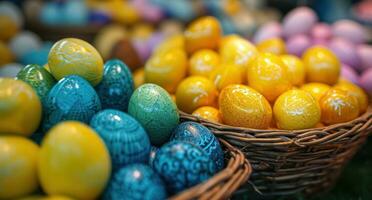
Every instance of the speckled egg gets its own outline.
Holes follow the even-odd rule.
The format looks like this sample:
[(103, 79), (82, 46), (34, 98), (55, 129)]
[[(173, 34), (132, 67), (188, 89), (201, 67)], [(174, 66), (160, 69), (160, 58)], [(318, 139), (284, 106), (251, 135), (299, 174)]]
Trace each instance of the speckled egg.
[(28, 65), (20, 71), (17, 76), (16, 79), (21, 80), (31, 85), (33, 88), (37, 93), (43, 105), (49, 92), (56, 83), (56, 81), (52, 75), (44, 68), (38, 65)]
[(61, 121), (71, 120), (75, 120), (80, 121), (85, 123), (89, 123), (94, 114), (101, 110), (101, 104), (98, 96), (93, 87), (84, 79), (76, 75), (72, 75), (64, 78), (59, 81), (50, 91), (45, 101), (45, 109), (43, 127), (44, 132)]
[(124, 199), (129, 200), (161, 200), (166, 199), (167, 193), (165, 188), (164, 183), (158, 175), (148, 166), (141, 164), (133, 164), (125, 167), (116, 172), (109, 183), (103, 197), (104, 200), (120, 200)]
[(106, 62), (104, 66), (104, 73), (103, 78), (99, 85), (96, 86), (96, 90), (98, 95), (99, 95), (103, 110), (104, 109), (110, 108), (117, 109), (123, 111), (127, 111), (129, 100), (134, 90), (134, 85), (132, 75), (129, 68), (121, 61), (117, 59), (113, 59)]
[(175, 140), (189, 142), (202, 148), (207, 154), (215, 163), (217, 170), (223, 169), (224, 165), (224, 157), (222, 149), (218, 140), (209, 129), (202, 125), (194, 122), (183, 122), (174, 129), (171, 141)]
[(190, 143), (181, 141), (174, 141), (164, 145), (164, 146), (160, 148), (155, 157), (154, 162), (154, 169), (162, 178), (165, 181), (167, 189), (169, 193), (177, 193), (185, 189), (189, 188), (209, 179), (216, 173), (217, 169), (212, 159), (199, 147)]
[(151, 144), (158, 146), (166, 142), (169, 138), (174, 127), (176, 127), (179, 121), (179, 116), (176, 104), (173, 101), (170, 95), (162, 88), (154, 84), (144, 84), (135, 90), (129, 102), (128, 113), (139, 121), (146, 130), (150, 138)]
[(94, 115), (90, 123), (90, 125), (100, 136), (104, 141), (106, 145), (109, 150), (114, 170), (118, 169), (128, 164), (137, 163), (147, 163), (149, 158), (150, 148), (150, 142), (148, 137), (145, 131), (139, 122), (132, 117), (125, 113), (118, 110), (106, 109)]

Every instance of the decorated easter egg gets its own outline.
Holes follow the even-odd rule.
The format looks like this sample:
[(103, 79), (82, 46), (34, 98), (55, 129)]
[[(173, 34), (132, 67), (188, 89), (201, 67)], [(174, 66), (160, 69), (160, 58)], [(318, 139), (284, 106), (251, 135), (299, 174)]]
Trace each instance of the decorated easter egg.
[(75, 120), (80, 121), (85, 123), (89, 123), (94, 114), (101, 110), (101, 104), (98, 96), (93, 87), (84, 79), (76, 75), (72, 75), (64, 78), (59, 81), (50, 91), (45, 101), (45, 109), (43, 125), (43, 129), (46, 131), (53, 126), (58, 123), (62, 121), (71, 120)]
[(215, 68), (210, 74), (209, 78), (214, 84), (218, 90), (219, 91), (220, 91), (225, 87), (231, 84), (239, 84), (243, 83), (242, 75), (242, 71), (241, 70), (237, 65), (233, 64), (222, 64), (219, 66)]
[(261, 26), (258, 30), (254, 35), (252, 41), (257, 44), (258, 43), (265, 40), (272, 38), (280, 38), (282, 35), (282, 29), (281, 25), (277, 22), (270, 22)]
[(95, 131), (86, 125), (82, 123), (74, 121), (67, 121), (59, 124), (49, 131), (44, 139), (40, 150), (38, 164), (38, 175), (43, 191), (49, 195), (64, 195), (69, 196), (75, 199), (97, 199), (105, 187), (110, 177), (111, 168), (110, 155), (104, 143)]
[(39, 150), (38, 146), (27, 138), (16, 136), (0, 136), (0, 198), (3, 199), (12, 199), (24, 196), (33, 192), (37, 189), (38, 185), (37, 170), (37, 162)]
[(179, 116), (176, 104), (173, 101), (169, 94), (162, 88), (154, 84), (144, 84), (135, 90), (129, 102), (128, 113), (140, 122), (145, 129), (150, 138), (151, 144), (159, 146), (166, 142), (169, 138), (174, 127), (176, 127), (179, 121)]
[(358, 114), (362, 114), (367, 110), (368, 106), (368, 97), (366, 93), (359, 87), (356, 85), (352, 83), (346, 82), (341, 82), (332, 87), (335, 89), (339, 89), (347, 92), (350, 96), (354, 96), (357, 100), (359, 105), (360, 113)]
[(360, 70), (360, 60), (357, 54), (356, 48), (354, 44), (351, 42), (347, 40), (340, 38), (333, 38), (328, 45), (331, 50), (335, 53), (342, 63), (346, 64), (352, 67), (357, 70)]
[(156, 154), (159, 149), (159, 148), (155, 146), (151, 146), (150, 154), (149, 159), (149, 164), (152, 168), (153, 166), (153, 162), (155, 158)]
[(339, 20), (332, 25), (332, 32), (335, 37), (340, 37), (348, 40), (356, 44), (360, 44), (365, 42), (367, 39), (367, 34), (363, 27), (359, 24), (358, 23), (351, 20)]
[(18, 34), (10, 40), (9, 46), (13, 53), (17, 58), (21, 58), (24, 54), (33, 50), (36, 50), (41, 48), (42, 46), (41, 40), (35, 33), (28, 31), (23, 31)]
[(329, 85), (321, 83), (313, 82), (314, 83), (310, 83), (304, 84), (300, 89), (308, 92), (315, 98), (319, 101), (331, 88)]
[(354, 84), (358, 84), (359, 86), (359, 76), (355, 70), (347, 65), (343, 64), (342, 63), (341, 72), (341, 77), (346, 79), (354, 83)]
[(3, 65), (10, 63), (13, 61), (14, 57), (11, 51), (3, 41), (0, 41), (0, 68)]
[(357, 54), (360, 60), (361, 68), (362, 70), (366, 70), (372, 68), (372, 46), (370, 45), (359, 45), (357, 48)]
[(103, 74), (103, 62), (102, 58), (99, 54), (95, 48), (88, 43), (82, 40), (73, 38), (67, 38), (57, 41), (53, 46), (50, 51), (48, 58), (48, 64), (52, 74), (57, 80), (59, 80), (66, 76), (71, 75), (78, 75), (90, 82), (94, 87), (101, 81)]
[(171, 141), (177, 140), (178, 141), (182, 141), (189, 142), (203, 149), (210, 158), (214, 161), (218, 171), (224, 168), (224, 155), (222, 149), (218, 140), (209, 129), (202, 125), (194, 122), (183, 122), (174, 129)]
[(158, 174), (155, 173), (153, 169), (146, 165), (142, 164), (132, 164), (122, 168), (114, 174), (110, 181), (104, 194), (103, 195), (103, 199), (108, 200), (120, 200), (124, 199), (129, 200), (161, 200), (166, 199), (167, 195), (166, 189), (163, 182)]
[(299, 34), (300, 35), (293, 36), (289, 38), (288, 38), (286, 46), (288, 53), (291, 54), (295, 55), (300, 57), (306, 49), (310, 47), (311, 45), (311, 41), (307, 35)]
[(103, 109), (111, 108), (116, 109), (123, 111), (127, 111), (129, 100), (134, 90), (134, 85), (132, 75), (129, 68), (121, 61), (117, 59), (113, 59), (106, 62), (104, 66), (104, 73), (102, 81), (96, 86), (96, 90), (101, 102)]
[(196, 185), (211, 178), (217, 171), (216, 167), (213, 160), (199, 147), (188, 142), (180, 141), (173, 141), (162, 146), (157, 153), (154, 160), (154, 170), (161, 176), (165, 183), (167, 188), (168, 192), (173, 194)]
[(116, 170), (126, 165), (134, 163), (147, 163), (149, 158), (150, 148), (150, 142), (148, 137), (144, 129), (140, 123), (132, 117), (125, 113), (118, 110), (106, 109), (96, 114), (91, 120), (90, 125), (100, 136), (104, 141), (110, 153), (113, 169)]
[(0, 30), (1, 28), (0, 36), (0, 40), (2, 40), (6, 41), (10, 39), (16, 35), (18, 31), (17, 25), (15, 23), (9, 16), (4, 15), (0, 15)]
[(291, 11), (284, 17), (283, 22), (283, 33), (285, 37), (289, 38), (295, 35), (300, 34), (305, 34), (309, 32), (318, 19), (316, 13), (311, 9), (307, 7), (299, 7)]
[(113, 48), (111, 50), (109, 57), (111, 59), (116, 59), (114, 58), (121, 60), (126, 63), (129, 68), (133, 70), (143, 66), (143, 63), (132, 43), (129, 39), (125, 38), (123, 38), (114, 44)]
[(16, 77), (19, 72), (23, 67), (24, 66), (18, 63), (10, 63), (5, 65), (4, 65), (0, 67), (0, 77), (7, 77), (12, 78)]
[(372, 96), (372, 69), (369, 69), (364, 72), (363, 73), (360, 78), (360, 81), (359, 81), (362, 88), (366, 90), (366, 92), (370, 95), (368, 96)]
[(316, 39), (323, 40), (328, 40), (332, 35), (332, 31), (330, 25), (329, 25), (325, 23), (317, 23), (317, 24), (313, 26), (310, 33), (311, 37), (312, 37)]
[(46, 70), (42, 67), (41, 66), (32, 64), (33, 65), (28, 65), (20, 71), (17, 75), (16, 79), (21, 80), (31, 85), (36, 92), (40, 99), (43, 104), (44, 104), (47, 96), (49, 92), (56, 83), (56, 81), (52, 75)]
[(36, 93), (31, 86), (26, 83), (22, 81), (8, 78), (0, 78), (0, 133), (4, 133), (15, 134), (24, 136), (28, 136), (32, 134), (39, 126), (41, 119), (41, 111), (42, 113), (41, 103)]

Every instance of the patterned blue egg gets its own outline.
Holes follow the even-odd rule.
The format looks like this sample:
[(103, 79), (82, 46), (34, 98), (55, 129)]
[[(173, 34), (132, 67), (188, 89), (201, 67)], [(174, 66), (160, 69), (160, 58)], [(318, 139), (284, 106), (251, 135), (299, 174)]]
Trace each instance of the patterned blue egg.
[(105, 200), (161, 200), (166, 199), (167, 195), (166, 190), (164, 184), (159, 175), (154, 172), (150, 167), (143, 164), (132, 164), (120, 169), (115, 173), (114, 173), (104, 193), (103, 198)]
[(139, 122), (132, 117), (125, 113), (118, 110), (108, 109), (100, 112), (95, 115), (91, 120), (90, 125), (100, 136), (104, 141), (106, 145), (109, 150), (114, 170), (118, 169), (128, 164), (137, 163), (147, 163), (149, 159), (150, 149), (151, 147), (149, 139), (144, 129)]
[(45, 103), (45, 108), (43, 126), (43, 131), (46, 131), (56, 124), (62, 121), (70, 120), (74, 120), (83, 122), (88, 124), (95, 113), (101, 110), (101, 104), (99, 98), (94, 89), (87, 81), (79, 76), (75, 75), (70, 75), (62, 79), (55, 85), (53, 87), (48, 94)]
[(177, 140), (182, 141), (189, 142), (203, 149), (207, 154), (215, 163), (218, 170), (224, 169), (224, 156), (223, 151), (218, 140), (209, 129), (202, 125), (195, 122), (183, 122), (176, 127), (173, 133), (171, 140)]
[(199, 147), (195, 145), (188, 142), (178, 141), (174, 141), (163, 145), (156, 154), (153, 165), (156, 172), (162, 177), (166, 184), (167, 189), (169, 193), (177, 193), (183, 190), (187, 189), (200, 183), (212, 177), (217, 171), (217, 169), (212, 159)]
[(149, 164), (152, 168), (153, 166), (153, 162), (155, 158), (156, 154), (159, 149), (158, 147), (152, 146), (151, 147), (149, 159)]
[(127, 112), (129, 100), (134, 90), (134, 85), (132, 75), (129, 68), (121, 61), (117, 59), (113, 59), (106, 62), (104, 66), (104, 73), (103, 78), (99, 85), (96, 86), (96, 91), (100, 98), (102, 105), (103, 110), (108, 108), (115, 109)]
[(173, 129), (178, 125), (179, 121), (179, 116), (176, 104), (174, 102), (171, 97), (164, 89), (157, 85), (153, 84), (144, 84), (135, 90), (129, 102), (128, 113), (139, 121), (143, 126), (146, 130), (149, 135), (151, 143), (156, 146), (160, 146), (169, 140)]

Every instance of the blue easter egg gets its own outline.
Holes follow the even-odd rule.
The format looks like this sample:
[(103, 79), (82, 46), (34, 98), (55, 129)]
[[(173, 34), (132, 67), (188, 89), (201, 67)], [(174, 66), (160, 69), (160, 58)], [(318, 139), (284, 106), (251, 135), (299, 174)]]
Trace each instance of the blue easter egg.
[(41, 16), (41, 22), (48, 25), (57, 25), (62, 23), (62, 16), (60, 10), (61, 9), (59, 5), (57, 3), (49, 2), (51, 3), (46, 3), (44, 7), (42, 8), (40, 18)]
[(88, 23), (89, 11), (84, 1), (80, 0), (76, 0), (72, 1), (67, 1), (62, 13), (63, 15), (63, 20), (65, 24), (72, 25), (84, 25)]
[(166, 188), (165, 190), (164, 184), (159, 175), (154, 172), (150, 167), (143, 164), (132, 164), (125, 167), (114, 173), (104, 193), (103, 198), (105, 200), (162, 200), (167, 198)]
[(134, 84), (133, 80), (132, 75), (129, 68), (121, 61), (117, 59), (113, 59), (106, 62), (104, 66), (104, 71), (103, 78), (99, 85), (96, 86), (96, 91), (100, 98), (102, 104), (102, 108), (105, 109), (109, 108), (116, 109), (123, 111), (127, 111), (130, 98), (134, 90)]
[(32, 50), (28, 52), (27, 52), (20, 57), (20, 63), (25, 64), (23, 65), (31, 64), (29, 63), (34, 64), (41, 65), (41, 66), (47, 63), (48, 59), (49, 49), (43, 48), (42, 49), (38, 49)]
[(224, 168), (224, 156), (223, 151), (218, 140), (209, 129), (202, 125), (194, 122), (183, 122), (176, 127), (173, 133), (171, 140), (175, 140), (189, 142), (203, 149), (206, 153), (215, 163), (218, 171)]
[(155, 158), (156, 154), (159, 149), (158, 147), (152, 146), (151, 147), (149, 159), (149, 164), (152, 168), (153, 166), (153, 162)]
[(45, 102), (45, 108), (43, 126), (43, 130), (45, 131), (61, 121), (72, 120), (80, 121), (88, 124), (95, 113), (101, 110), (101, 104), (99, 98), (94, 89), (87, 81), (79, 76), (75, 75), (71, 75), (65, 77), (58, 82), (49, 92)]
[(149, 159), (150, 149), (151, 147), (149, 139), (144, 129), (139, 122), (138, 122), (132, 117), (125, 113), (118, 110), (108, 109), (100, 112), (95, 115), (91, 120), (90, 125), (100, 136), (104, 141), (106, 145), (109, 150), (114, 170), (118, 169), (128, 164), (137, 163), (147, 163)]
[(146, 130), (150, 138), (151, 144), (158, 146), (163, 144), (168, 141), (171, 135), (173, 129), (178, 125), (179, 121), (179, 116), (176, 104), (174, 102), (169, 95), (164, 89), (157, 85), (153, 84), (144, 84), (135, 90), (129, 101), (128, 113), (139, 121)]
[(183, 190), (187, 189), (211, 178), (217, 171), (217, 169), (212, 159), (200, 148), (190, 143), (181, 141), (174, 141), (166, 144), (160, 148), (155, 157), (153, 165), (156, 172), (162, 177), (166, 184), (167, 189), (169, 193), (177, 193)]

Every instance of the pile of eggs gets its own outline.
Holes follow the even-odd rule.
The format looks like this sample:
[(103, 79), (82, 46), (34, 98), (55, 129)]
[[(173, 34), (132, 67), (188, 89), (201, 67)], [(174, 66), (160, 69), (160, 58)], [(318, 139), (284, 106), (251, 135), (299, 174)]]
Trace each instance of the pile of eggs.
[(372, 60), (370, 55), (372, 55), (372, 46), (365, 43), (369, 40), (367, 31), (359, 23), (349, 20), (340, 20), (330, 24), (319, 22), (316, 13), (308, 7), (298, 7), (287, 14), (283, 19), (282, 23), (274, 22), (270, 22), (262, 26), (255, 34), (252, 39), (254, 43), (260, 46), (269, 45), (273, 45), (277, 46), (285, 40), (287, 53), (301, 56), (309, 48), (315, 45), (321, 45), (330, 49), (333, 53), (337, 55), (342, 64), (341, 75), (354, 83), (361, 86), (370, 94), (372, 94)]
[(146, 63), (144, 68), (134, 72), (134, 79), (137, 86), (143, 83), (153, 83), (159, 85), (172, 94), (178, 107), (181, 111), (198, 116), (207, 120), (232, 126), (261, 129), (276, 128), (289, 130), (304, 129), (345, 122), (355, 119), (366, 111), (368, 106), (368, 98), (364, 91), (356, 85), (350, 82), (339, 78), (341, 70), (341, 63), (335, 54), (328, 49), (321, 46), (316, 46), (306, 49), (301, 58), (287, 53), (285, 42), (275, 43), (261, 43), (256, 46), (238, 35), (222, 35), (219, 21), (212, 17), (206, 16), (192, 22), (183, 34), (177, 35), (167, 39), (160, 44)]
[(50, 198), (75, 199), (96, 199), (100, 197), (104, 199), (164, 199), (205, 181), (224, 168), (224, 154), (219, 142), (209, 129), (195, 122), (187, 122), (179, 123), (179, 115), (176, 105), (167, 91), (155, 84), (144, 84), (135, 89), (131, 71), (122, 61), (115, 59), (109, 60), (105, 63), (96, 49), (86, 42), (78, 39), (68, 38), (56, 42), (49, 52), (47, 68), (34, 64), (28, 65), (19, 72), (15, 79), (0, 77), (0, 199), (10, 199), (28, 196), (36, 197), (45, 194)]

